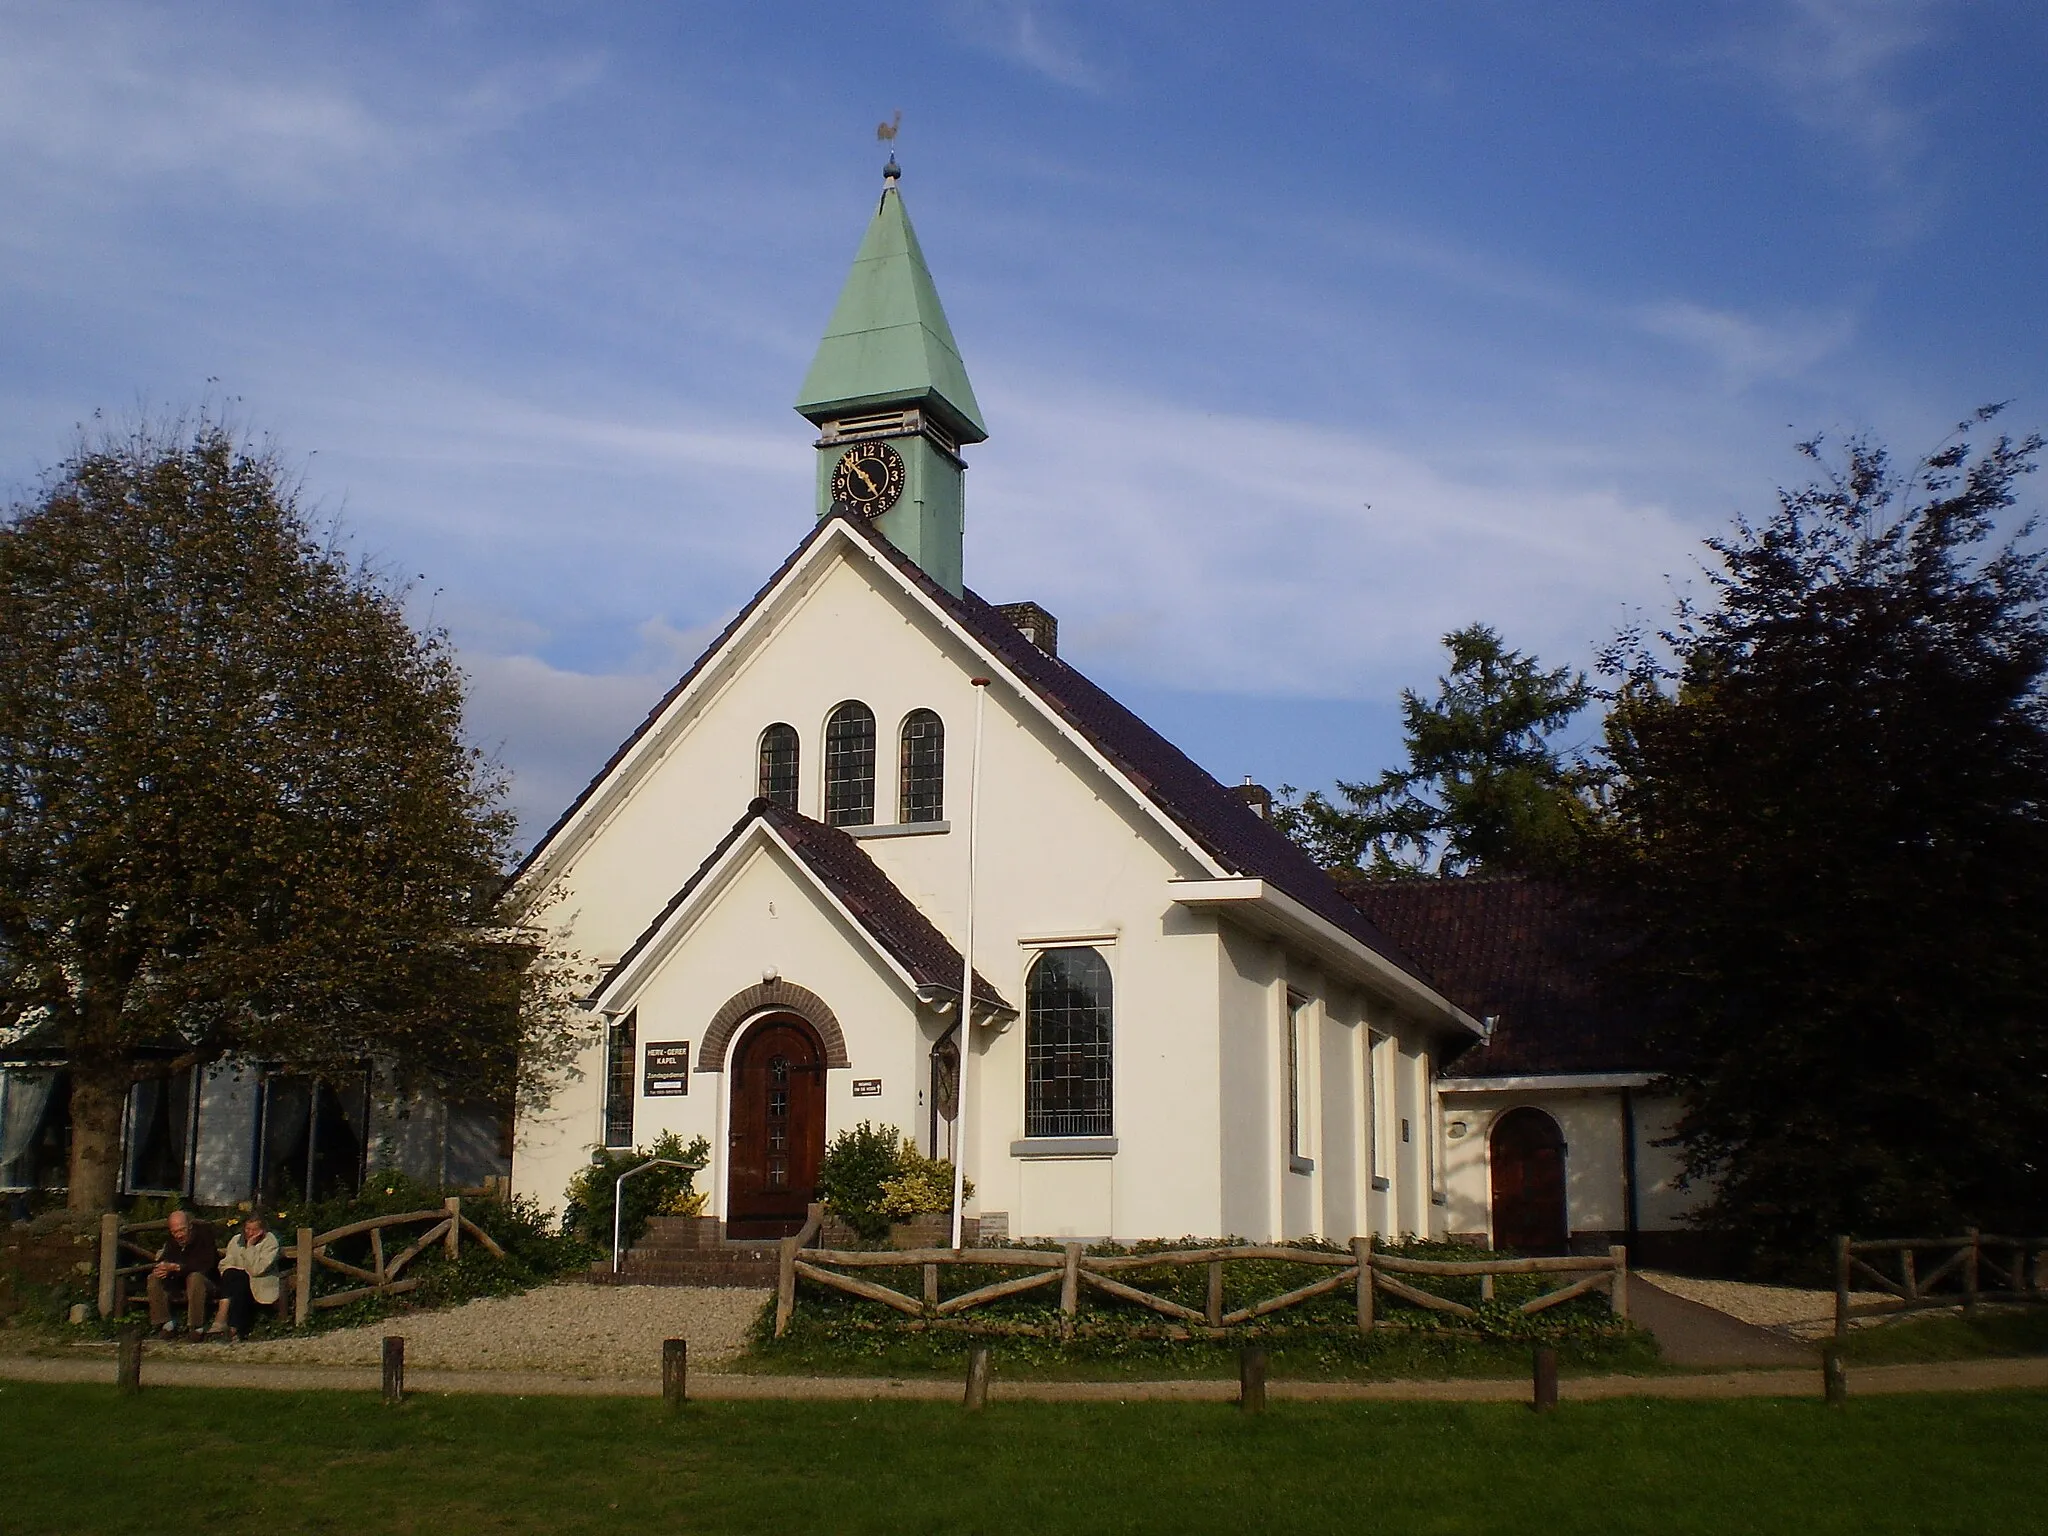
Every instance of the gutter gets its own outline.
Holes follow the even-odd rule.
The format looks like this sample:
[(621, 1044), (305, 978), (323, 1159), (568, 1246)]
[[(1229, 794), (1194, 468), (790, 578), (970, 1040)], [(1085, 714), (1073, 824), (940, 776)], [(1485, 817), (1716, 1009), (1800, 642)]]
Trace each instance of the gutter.
[(1288, 939), (1356, 981), (1441, 1023), (1463, 1029), (1478, 1040), (1488, 1033), (1481, 1023), (1424, 982), (1312, 910), (1268, 880), (1252, 877), (1230, 877), (1217, 879), (1177, 879), (1168, 882), (1175, 904), (1192, 909), (1217, 912), (1248, 930)]

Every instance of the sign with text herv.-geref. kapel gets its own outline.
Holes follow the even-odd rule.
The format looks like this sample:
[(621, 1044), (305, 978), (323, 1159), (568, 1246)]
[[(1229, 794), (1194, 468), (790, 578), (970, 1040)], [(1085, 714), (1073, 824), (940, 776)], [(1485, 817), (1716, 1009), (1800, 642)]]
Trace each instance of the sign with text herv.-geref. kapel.
[(688, 1094), (690, 1042), (649, 1043), (645, 1050), (643, 1094), (648, 1097), (681, 1096)]

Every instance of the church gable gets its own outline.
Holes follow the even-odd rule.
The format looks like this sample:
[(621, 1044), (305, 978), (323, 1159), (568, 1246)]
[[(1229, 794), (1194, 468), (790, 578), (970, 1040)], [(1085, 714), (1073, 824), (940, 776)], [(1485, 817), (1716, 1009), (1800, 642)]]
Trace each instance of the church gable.
[[(1030, 644), (986, 602), (951, 598), (870, 531), (842, 514), (827, 519), (667, 697), (529, 857), (517, 878), (534, 897), (557, 885), (566, 887), (579, 948), (609, 963), (674, 892), (676, 870), (693, 867), (726, 831), (733, 813), (762, 790), (764, 733), (777, 726), (795, 763), (789, 774), (798, 811), (824, 820), (823, 772), (829, 719), (842, 702), (872, 713), (876, 760), (871, 822), (886, 827), (902, 818), (899, 760), (904, 723), (921, 710), (938, 716), (949, 748), (946, 793), (962, 801), (974, 675), (992, 675), (999, 688), (996, 709), (1029, 722), (1045, 745), (1036, 774), (1043, 792), (1091, 819), (1107, 809), (1171, 855), (1159, 877), (1220, 872), (1199, 845), (1020, 673), (1021, 657), (987, 643), (1006, 629), (1019, 647)], [(922, 905), (939, 892), (938, 913), (951, 907), (958, 857), (943, 838), (921, 837), (869, 847)], [(1042, 782), (1045, 775), (1085, 778), (1071, 791)]]

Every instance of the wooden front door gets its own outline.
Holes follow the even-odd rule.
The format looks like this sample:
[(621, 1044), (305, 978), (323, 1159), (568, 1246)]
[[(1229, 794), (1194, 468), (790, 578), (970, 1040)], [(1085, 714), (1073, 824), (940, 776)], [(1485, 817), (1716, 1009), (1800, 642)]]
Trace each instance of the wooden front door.
[(734, 1053), (731, 1088), (727, 1232), (732, 1238), (784, 1237), (799, 1232), (813, 1198), (825, 1144), (825, 1067), (823, 1047), (809, 1025), (792, 1015), (770, 1017), (749, 1030)]
[(1497, 1121), (1490, 1136), (1491, 1190), (1494, 1247), (1500, 1249), (1531, 1254), (1562, 1254), (1570, 1245), (1565, 1176), (1565, 1141), (1555, 1119), (1540, 1110), (1524, 1106), (1511, 1111)]

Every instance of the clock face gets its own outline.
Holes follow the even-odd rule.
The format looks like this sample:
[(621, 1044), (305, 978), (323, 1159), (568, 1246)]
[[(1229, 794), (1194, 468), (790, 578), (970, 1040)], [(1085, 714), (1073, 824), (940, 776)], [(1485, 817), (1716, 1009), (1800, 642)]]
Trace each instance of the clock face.
[(905, 465), (900, 455), (886, 443), (857, 444), (847, 450), (834, 468), (831, 485), (832, 496), (866, 517), (877, 516), (893, 507), (901, 496), (905, 481)]

